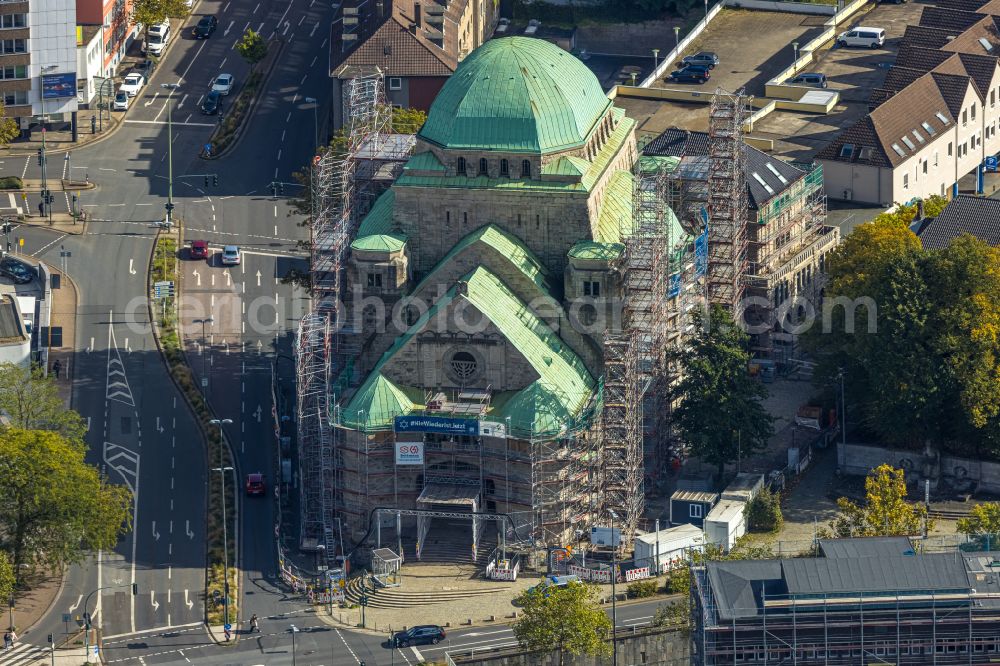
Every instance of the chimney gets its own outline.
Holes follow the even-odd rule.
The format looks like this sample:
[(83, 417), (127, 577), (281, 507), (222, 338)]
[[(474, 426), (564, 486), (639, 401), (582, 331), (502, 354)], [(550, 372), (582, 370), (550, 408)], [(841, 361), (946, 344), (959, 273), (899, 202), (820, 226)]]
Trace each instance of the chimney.
[(422, 26), (422, 15), (421, 6), (419, 2), (414, 2), (414, 20), (415, 24), (418, 29)]
[(924, 203), (922, 199), (917, 201), (917, 205), (916, 220), (922, 220), (924, 217)]
[(376, 0), (376, 13), (378, 19), (384, 19), (384, 0)]

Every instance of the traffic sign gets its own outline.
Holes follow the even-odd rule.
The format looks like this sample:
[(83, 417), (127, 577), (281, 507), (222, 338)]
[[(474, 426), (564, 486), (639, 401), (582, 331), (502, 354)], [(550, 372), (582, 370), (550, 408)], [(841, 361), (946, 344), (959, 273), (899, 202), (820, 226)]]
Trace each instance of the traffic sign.
[(224, 630), (228, 632), (229, 631), (231, 631), (232, 627), (230, 623), (226, 623), (224, 626)]
[(985, 159), (985, 166), (987, 170), (992, 171), (997, 171), (998, 167), (998, 156), (987, 156)]
[(158, 299), (174, 296), (175, 290), (173, 281), (159, 281), (154, 284), (154, 297)]

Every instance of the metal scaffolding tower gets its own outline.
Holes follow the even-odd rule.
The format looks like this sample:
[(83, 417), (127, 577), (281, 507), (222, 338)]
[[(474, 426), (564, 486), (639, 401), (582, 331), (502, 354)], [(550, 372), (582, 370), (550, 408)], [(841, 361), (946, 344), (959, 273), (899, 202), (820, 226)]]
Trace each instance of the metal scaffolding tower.
[(299, 474), (301, 491), (300, 512), (301, 526), (300, 545), (303, 549), (314, 550), (319, 546), (329, 547), (332, 536), (327, 529), (333, 505), (332, 496), (333, 467), (332, 434), (328, 418), (329, 402), (329, 365), (330, 319), (324, 314), (309, 313), (300, 321), (295, 342), (296, 369), (297, 427), (299, 454)]
[(595, 522), (599, 524), (607, 519), (609, 511), (614, 511), (620, 518), (614, 522), (621, 527), (621, 544), (630, 544), (643, 511), (644, 500), (642, 462), (642, 411), (638, 364), (639, 332), (632, 331), (614, 334), (606, 332), (604, 343), (604, 376), (601, 430), (602, 434), (602, 453), (601, 484), (602, 512)]
[(747, 186), (746, 150), (743, 138), (743, 129), (749, 114), (749, 99), (742, 89), (732, 94), (720, 89), (716, 90), (711, 105), (709, 123), (709, 152), (710, 162), (709, 185), (708, 263), (706, 284), (708, 302), (720, 304), (729, 311), (735, 322), (742, 324), (744, 280), (747, 250), (746, 219), (748, 203)]

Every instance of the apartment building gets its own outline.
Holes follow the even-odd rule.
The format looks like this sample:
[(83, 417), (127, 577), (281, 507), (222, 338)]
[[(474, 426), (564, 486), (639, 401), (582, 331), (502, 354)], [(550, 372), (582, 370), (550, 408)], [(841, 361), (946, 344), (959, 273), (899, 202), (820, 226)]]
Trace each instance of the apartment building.
[(982, 171), (987, 158), (1000, 152), (1000, 109), (997, 105), (1000, 94), (1000, 71), (996, 54), (1000, 54), (1000, 16), (926, 6), (919, 25), (908, 27), (895, 64), (882, 86), (874, 90), (870, 99), (870, 114), (856, 122), (817, 154), (817, 161), (823, 165), (826, 191), (831, 198), (864, 202), (887, 206), (933, 195), (957, 196), (959, 180), (969, 174), (978, 174), (978, 189), (982, 191)]
[(47, 116), (51, 122), (74, 121), (77, 108), (76, 73), (76, 21), (75, 0), (24, 0), (17, 2), (0, 2), (0, 92), (3, 96), (5, 116), (19, 119), (22, 130), (27, 130), (43, 116)]
[(333, 85), (334, 99), (343, 103), (334, 104), (333, 117), (334, 128), (342, 125), (350, 81), (361, 74), (379, 70), (384, 75), (387, 99), (395, 106), (429, 110), (432, 101), (460, 62), (473, 50), (483, 44), (493, 33), (499, 16), (496, 3), (487, 0), (346, 0), (331, 28), (329, 72)]
[[(88, 32), (95, 26), (100, 33), (101, 50), (99, 60), (87, 62), (89, 66), (99, 78), (114, 76), (130, 45), (139, 35), (138, 27), (129, 21), (132, 0), (76, 0), (76, 15), (78, 24), (87, 27)], [(89, 81), (92, 77), (88, 77), (87, 90), (92, 93), (94, 86)], [(85, 83), (81, 80), (81, 90)]]

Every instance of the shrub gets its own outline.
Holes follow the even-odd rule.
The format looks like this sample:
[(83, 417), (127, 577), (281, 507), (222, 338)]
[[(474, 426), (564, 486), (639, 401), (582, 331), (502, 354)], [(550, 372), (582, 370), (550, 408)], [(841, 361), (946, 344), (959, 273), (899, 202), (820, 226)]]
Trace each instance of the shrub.
[(783, 526), (783, 517), (780, 504), (780, 495), (764, 487), (745, 507), (745, 514), (748, 525), (748, 529), (752, 532), (776, 532)]
[(14, 176), (0, 177), (0, 190), (23, 189), (23, 183), (20, 177)]
[(643, 598), (650, 597), (656, 594), (658, 585), (655, 579), (637, 581), (629, 584), (626, 591), (629, 598)]

